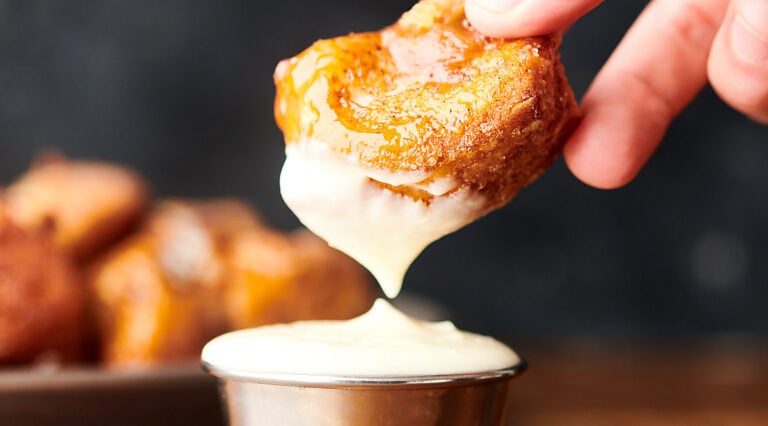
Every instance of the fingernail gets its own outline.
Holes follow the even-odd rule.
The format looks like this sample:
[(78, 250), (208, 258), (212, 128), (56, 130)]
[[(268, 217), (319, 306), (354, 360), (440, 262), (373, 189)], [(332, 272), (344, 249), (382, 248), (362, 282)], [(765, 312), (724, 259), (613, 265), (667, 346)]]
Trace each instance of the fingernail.
[(472, 2), (481, 7), (492, 12), (499, 13), (504, 13), (509, 11), (515, 8), (515, 7), (524, 0), (471, 0)]
[(768, 1), (760, 0), (743, 0), (735, 3), (736, 11), (730, 34), (732, 47), (734, 53), (746, 61), (757, 63), (768, 60)]

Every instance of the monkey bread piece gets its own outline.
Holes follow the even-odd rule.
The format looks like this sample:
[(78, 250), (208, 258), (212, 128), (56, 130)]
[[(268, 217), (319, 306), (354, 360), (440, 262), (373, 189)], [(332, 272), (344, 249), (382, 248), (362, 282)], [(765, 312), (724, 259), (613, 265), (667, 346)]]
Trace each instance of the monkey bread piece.
[(317, 140), (339, 155), (373, 172), (371, 179), (397, 193), (428, 201), (466, 187), (483, 195), (485, 201), (479, 208), (484, 213), (507, 202), (522, 188), (534, 180), (556, 159), (578, 113), (576, 104), (559, 58), (559, 34), (510, 40), (486, 38), (472, 28), (464, 16), (463, 0), (422, 0), (393, 25), (378, 32), (363, 33), (319, 41), (297, 56), (281, 62), (274, 73), (277, 90), (275, 105), (276, 120), (289, 146)]
[(87, 161), (69, 161), (60, 157), (53, 158), (49, 155), (36, 163), (29, 171), (8, 188), (6, 196), (9, 214), (15, 223), (26, 229), (50, 229), (54, 243), (79, 260), (85, 259), (122, 235), (140, 216), (148, 203), (148, 189), (140, 177), (127, 169), (106, 163)]
[(27, 363), (49, 357), (62, 362), (78, 361), (82, 354), (85, 323), (86, 292), (76, 268), (68, 258), (55, 247), (46, 236), (23, 230), (13, 224), (4, 216), (0, 205), (0, 364)]
[(264, 229), (259, 229), (239, 235), (233, 242), (231, 256), (229, 260), (231, 272), (228, 288), (226, 303), (232, 328), (236, 329), (253, 327), (267, 324), (316, 319), (348, 319), (363, 313), (370, 307), (374, 299), (374, 288), (366, 271), (347, 256), (331, 248), (323, 241), (307, 231), (297, 231), (291, 234)]
[(276, 85), (275, 116), (286, 140), (286, 158), (280, 180), (282, 198), (306, 227), (371, 270), (389, 298), (397, 295), (408, 267), (427, 245), (510, 201), (519, 190), (537, 178), (556, 159), (579, 113), (559, 58), (559, 34), (510, 40), (487, 38), (473, 29), (464, 16), (463, 0), (421, 0), (396, 23), (378, 32), (360, 33), (317, 42), (297, 56), (279, 63), (274, 75)]
[(246, 206), (235, 201), (222, 200), (202, 202), (165, 202), (156, 207), (140, 230), (112, 251), (95, 269), (92, 280), (100, 329), (103, 362), (110, 367), (141, 367), (196, 359), (203, 345), (213, 337), (228, 329), (225, 310), (222, 306), (227, 275), (226, 260), (228, 247), (233, 236), (258, 226), (258, 220)]

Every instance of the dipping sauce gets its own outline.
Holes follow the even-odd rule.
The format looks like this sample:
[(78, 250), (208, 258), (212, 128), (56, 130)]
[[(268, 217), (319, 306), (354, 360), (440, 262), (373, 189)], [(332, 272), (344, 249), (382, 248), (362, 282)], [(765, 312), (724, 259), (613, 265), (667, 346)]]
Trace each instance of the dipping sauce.
[[(480, 215), (485, 200), (467, 188), (455, 190), (455, 184), (447, 178), (423, 185), (418, 182), (429, 181), (430, 176), (418, 172), (410, 173), (384, 174), (379, 170), (366, 169), (358, 163), (346, 159), (333, 151), (323, 142), (310, 139), (286, 146), (286, 159), (280, 178), (281, 193), (285, 202), (304, 225), (331, 245), (358, 261), (373, 274), (388, 297), (393, 298), (398, 294), (408, 267), (429, 244), (471, 222)], [(442, 195), (454, 190), (449, 196), (433, 198), (429, 203), (392, 192), (382, 185), (411, 186), (435, 195)]]
[[(326, 144), (312, 139), (287, 145), (285, 162), (280, 179), (281, 191), (285, 201), (302, 223), (334, 247), (346, 253), (369, 269), (389, 297), (395, 297), (400, 290), (406, 270), (423, 249), (437, 239), (461, 227), (475, 219), (484, 201), (468, 189), (457, 189), (450, 180), (434, 181), (419, 173), (400, 173), (387, 175), (369, 170), (331, 150)], [(218, 337), (207, 344), (202, 353), (202, 361), (220, 370), (245, 374), (275, 374), (370, 377), (448, 375), (500, 370), (519, 364), (520, 359), (510, 348), (492, 338), (462, 331), (449, 322), (425, 322), (407, 316), (380, 298), (366, 314), (347, 321), (303, 321), (232, 332)], [(429, 203), (389, 191), (383, 184), (414, 187), (438, 196), (453, 191), (449, 196), (433, 198)]]
[(383, 299), (379, 299), (367, 313), (348, 321), (306, 321), (266, 326), (228, 333), (214, 339), (205, 346), (202, 355), (203, 362), (225, 371), (244, 373), (389, 377), (457, 374), (499, 370), (519, 363), (519, 357), (508, 347), (492, 338), (458, 330), (451, 322), (427, 322), (414, 319), (400, 312)]

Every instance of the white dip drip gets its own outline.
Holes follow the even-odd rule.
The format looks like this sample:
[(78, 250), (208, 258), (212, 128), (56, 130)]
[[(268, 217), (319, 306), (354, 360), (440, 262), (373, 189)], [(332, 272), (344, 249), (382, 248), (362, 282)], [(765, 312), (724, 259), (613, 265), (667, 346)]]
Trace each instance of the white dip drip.
[(459, 189), (446, 196), (435, 197), (429, 205), (391, 191), (373, 182), (371, 179), (393, 185), (414, 186), (441, 196), (455, 186), (447, 179), (424, 185), (418, 184), (429, 177), (421, 173), (390, 175), (366, 169), (338, 155), (323, 143), (314, 139), (287, 145), (286, 158), (280, 178), (281, 193), (285, 202), (306, 227), (324, 239), (332, 246), (346, 253), (364, 266), (373, 274), (388, 297), (393, 298), (399, 293), (405, 273), (412, 262), (430, 243), (476, 219), (484, 200), (466, 189)]
[(472, 373), (502, 369), (518, 364), (519, 359), (511, 349), (490, 337), (460, 331), (450, 322), (426, 322), (410, 318), (393, 307), (383, 299), (378, 299), (368, 313), (348, 321), (310, 321), (273, 325), (228, 333), (214, 339), (205, 346), (202, 355), (203, 361), (224, 371), (248, 373), (359, 376), (409, 376)]
[[(309, 140), (288, 145), (280, 181), (283, 198), (304, 225), (335, 247), (348, 254), (370, 270), (389, 298), (399, 293), (406, 270), (423, 249), (432, 242), (474, 220), (482, 208), (483, 200), (466, 189), (458, 189), (450, 179), (432, 181), (426, 173), (391, 174), (367, 170), (340, 156), (321, 142)], [(204, 362), (220, 370), (233, 373), (361, 376), (366, 377), (442, 375), (481, 372), (509, 368), (520, 361), (511, 349), (490, 337), (460, 331), (450, 322), (427, 322), (410, 318), (380, 298), (366, 314), (348, 321), (307, 321), (266, 326), (233, 332), (217, 337), (205, 346), (202, 356)], [(376, 184), (373, 180), (391, 185), (416, 187), (436, 195), (429, 204), (400, 195)]]

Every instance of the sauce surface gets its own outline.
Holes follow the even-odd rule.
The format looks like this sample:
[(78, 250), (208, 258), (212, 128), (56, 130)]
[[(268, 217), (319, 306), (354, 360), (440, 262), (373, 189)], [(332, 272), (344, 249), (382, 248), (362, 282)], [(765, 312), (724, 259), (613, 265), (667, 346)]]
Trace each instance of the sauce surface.
[(247, 373), (322, 375), (385, 377), (456, 374), (491, 371), (509, 367), (519, 363), (519, 358), (510, 348), (491, 338), (458, 330), (451, 322), (427, 322), (414, 319), (400, 312), (383, 299), (379, 299), (367, 313), (348, 321), (310, 321), (273, 325), (228, 333), (218, 337), (207, 344), (202, 353), (203, 361), (224, 371)]

